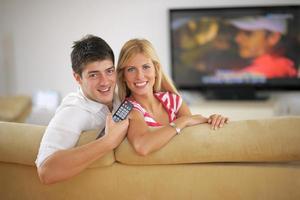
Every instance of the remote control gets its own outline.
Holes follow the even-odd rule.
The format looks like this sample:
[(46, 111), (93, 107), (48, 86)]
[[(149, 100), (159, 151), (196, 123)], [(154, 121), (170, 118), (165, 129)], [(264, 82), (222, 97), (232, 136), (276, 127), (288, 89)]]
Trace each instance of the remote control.
[(119, 107), (112, 117), (115, 122), (118, 122), (125, 119), (128, 115), (132, 109), (133, 108), (133, 104), (127, 100), (124, 100)]
[[(115, 122), (118, 122), (124, 120), (128, 115), (132, 109), (133, 108), (133, 104), (127, 100), (124, 100), (118, 108), (116, 112), (114, 113), (112, 117)], [(105, 134), (105, 126), (100, 132), (97, 138), (97, 139), (101, 137)]]

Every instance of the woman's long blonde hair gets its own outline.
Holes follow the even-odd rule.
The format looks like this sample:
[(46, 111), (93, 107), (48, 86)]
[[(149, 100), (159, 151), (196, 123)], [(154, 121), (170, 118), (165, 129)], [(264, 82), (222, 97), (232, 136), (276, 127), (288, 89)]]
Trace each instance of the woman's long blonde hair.
[(133, 39), (126, 42), (122, 48), (119, 57), (117, 67), (117, 78), (118, 92), (119, 96), (122, 101), (127, 97), (131, 96), (131, 92), (127, 86), (124, 77), (124, 68), (127, 62), (131, 59), (136, 55), (140, 53), (151, 59), (153, 63), (155, 68), (155, 72), (156, 76), (155, 81), (153, 88), (153, 92), (166, 91), (178, 94), (178, 92), (172, 81), (169, 79), (163, 71), (158, 57), (152, 44), (148, 40), (142, 39)]

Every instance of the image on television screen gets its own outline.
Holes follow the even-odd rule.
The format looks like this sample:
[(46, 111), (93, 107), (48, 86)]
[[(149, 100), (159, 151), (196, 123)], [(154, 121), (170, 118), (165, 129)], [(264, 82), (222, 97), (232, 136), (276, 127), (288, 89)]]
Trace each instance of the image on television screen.
[(231, 8), (184, 9), (170, 9), (171, 52), (172, 60), (172, 77), (176, 84), (179, 88), (200, 87), (207, 85), (214, 85), (223, 84), (236, 85), (240, 84), (249, 85), (257, 85), (279, 87), (300, 87), (300, 10), (299, 6), (277, 6), (273, 7)]

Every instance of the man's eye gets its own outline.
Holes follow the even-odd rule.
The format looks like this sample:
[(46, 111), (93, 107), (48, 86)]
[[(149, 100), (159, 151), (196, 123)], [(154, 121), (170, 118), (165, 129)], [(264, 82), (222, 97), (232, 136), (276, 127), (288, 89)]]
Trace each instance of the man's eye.
[(112, 74), (113, 74), (115, 70), (114, 69), (111, 69), (107, 70), (107, 73), (111, 75)]
[(91, 78), (95, 78), (99, 75), (95, 74), (89, 74), (89, 77)]
[(243, 34), (247, 36), (251, 36), (252, 34), (252, 32), (251, 31), (247, 31), (245, 30), (241, 32), (243, 33)]

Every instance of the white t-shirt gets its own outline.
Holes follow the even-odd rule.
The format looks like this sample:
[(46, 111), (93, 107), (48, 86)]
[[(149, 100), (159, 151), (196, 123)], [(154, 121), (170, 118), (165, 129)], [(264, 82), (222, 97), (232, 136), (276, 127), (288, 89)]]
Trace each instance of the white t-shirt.
[[(55, 115), (50, 122), (45, 132), (41, 142), (38, 155), (35, 162), (38, 168), (44, 160), (49, 156), (55, 152), (59, 150), (69, 149), (75, 146), (80, 136), (83, 131), (97, 129), (102, 130), (105, 126), (106, 115), (110, 112), (107, 106), (103, 104), (93, 101), (87, 98), (80, 89), (75, 93), (71, 93), (64, 98), (61, 104), (56, 111)], [(114, 95), (113, 106), (113, 113), (117, 109), (120, 104), (120, 101), (117, 95)]]

